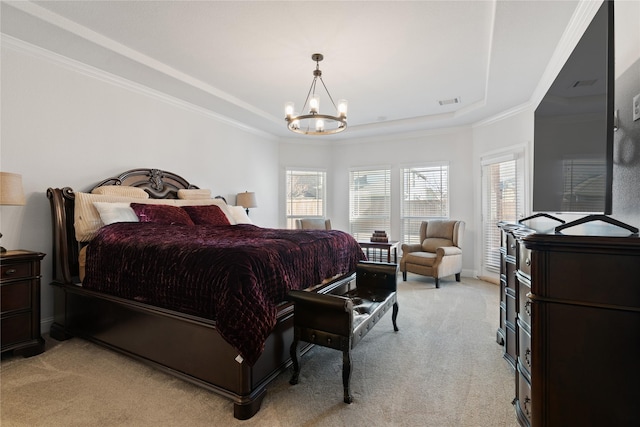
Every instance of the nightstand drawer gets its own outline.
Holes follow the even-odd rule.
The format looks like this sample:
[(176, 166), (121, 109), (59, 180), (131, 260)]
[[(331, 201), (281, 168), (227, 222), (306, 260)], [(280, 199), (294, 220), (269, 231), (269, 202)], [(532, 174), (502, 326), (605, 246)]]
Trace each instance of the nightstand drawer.
[(31, 340), (32, 338), (32, 326), (31, 322), (32, 316), (32, 312), (26, 312), (24, 313), (7, 317), (2, 319), (1, 324), (1, 343), (2, 347), (8, 346), (13, 344)]
[(31, 281), (22, 281), (20, 282), (15, 282), (1, 285), (0, 302), (2, 314), (8, 313), (14, 311), (27, 309), (31, 309)]
[(32, 270), (31, 272), (32, 263), (3, 263), (1, 269), (0, 280), (5, 281), (29, 277), (32, 275)]

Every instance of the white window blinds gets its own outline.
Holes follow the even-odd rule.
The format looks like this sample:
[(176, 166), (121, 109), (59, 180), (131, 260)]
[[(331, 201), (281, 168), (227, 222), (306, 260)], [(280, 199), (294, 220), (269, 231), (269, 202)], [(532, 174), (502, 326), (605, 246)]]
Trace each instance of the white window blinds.
[(401, 229), (402, 235), (401, 239), (403, 243), (419, 243), (419, 233), (421, 221), (431, 218), (449, 218), (449, 206), (448, 181), (449, 167), (447, 163), (441, 163), (424, 166), (405, 168), (401, 170), (402, 185), (401, 218)]
[(286, 169), (286, 210), (287, 228), (295, 228), (295, 220), (305, 218), (314, 218), (325, 217), (326, 213), (326, 195), (325, 191), (326, 171), (301, 170)]
[(390, 169), (372, 169), (370, 170), (350, 170), (349, 209), (350, 233), (358, 240), (368, 240), (375, 230), (382, 230), (390, 233), (390, 213), (391, 209), (390, 186)]
[(483, 181), (483, 238), (484, 242), (483, 257), (483, 266), (489, 271), (500, 272), (500, 231), (496, 224), (500, 221), (517, 221), (523, 212), (524, 186), (522, 169), (520, 165), (521, 161), (517, 157), (506, 160), (499, 160), (493, 163), (487, 163), (483, 165), (482, 175)]

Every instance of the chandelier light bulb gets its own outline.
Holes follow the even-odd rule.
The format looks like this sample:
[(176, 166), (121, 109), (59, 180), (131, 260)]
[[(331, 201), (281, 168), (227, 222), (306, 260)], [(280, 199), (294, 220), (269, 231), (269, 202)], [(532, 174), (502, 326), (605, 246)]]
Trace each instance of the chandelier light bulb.
[(294, 114), (294, 103), (292, 102), (287, 102), (285, 105), (285, 114), (287, 118), (291, 118)]
[(317, 119), (316, 121), (316, 125), (315, 127), (317, 132), (323, 132), (324, 130), (324, 125), (325, 127), (324, 120), (322, 119)]
[(347, 114), (348, 103), (347, 100), (343, 99), (340, 99), (338, 103), (338, 114), (341, 118), (345, 118)]
[(309, 101), (310, 113), (315, 114), (319, 113), (319, 105), (320, 101), (319, 96), (314, 94), (310, 99)]

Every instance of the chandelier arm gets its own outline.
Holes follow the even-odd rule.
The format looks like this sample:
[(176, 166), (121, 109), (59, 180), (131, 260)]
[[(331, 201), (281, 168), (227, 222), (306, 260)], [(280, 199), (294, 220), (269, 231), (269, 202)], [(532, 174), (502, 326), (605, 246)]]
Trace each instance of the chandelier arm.
[(326, 92), (334, 107), (337, 111), (337, 107), (332, 97), (321, 76), (320, 75), (320, 80)]

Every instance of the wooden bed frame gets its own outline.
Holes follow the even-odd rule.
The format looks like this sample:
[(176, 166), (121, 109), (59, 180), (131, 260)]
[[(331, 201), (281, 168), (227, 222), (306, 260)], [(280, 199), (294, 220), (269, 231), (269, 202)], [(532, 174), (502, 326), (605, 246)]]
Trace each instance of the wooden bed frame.
[[(132, 357), (163, 371), (208, 389), (233, 401), (235, 419), (248, 419), (258, 412), (268, 384), (291, 364), (289, 349), (293, 340), (293, 304), (285, 301), (279, 305), (277, 325), (266, 341), (264, 352), (253, 366), (243, 363), (236, 350), (221, 337), (214, 321), (82, 289), (79, 278), (79, 244), (75, 238), (74, 221), (74, 192), (70, 187), (47, 189), (52, 212), (53, 230), (53, 257), (54, 321), (49, 334), (53, 339), (62, 340), (77, 336)], [(177, 198), (178, 189), (198, 188), (176, 174), (156, 169), (134, 169), (103, 181), (88, 190), (105, 185), (125, 185), (143, 188), (153, 198)], [(354, 278), (354, 274), (348, 274), (316, 287), (315, 291), (322, 293), (344, 293)], [(310, 344), (301, 351), (309, 351)]]

